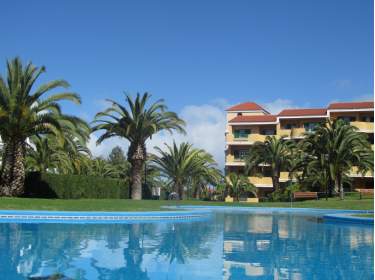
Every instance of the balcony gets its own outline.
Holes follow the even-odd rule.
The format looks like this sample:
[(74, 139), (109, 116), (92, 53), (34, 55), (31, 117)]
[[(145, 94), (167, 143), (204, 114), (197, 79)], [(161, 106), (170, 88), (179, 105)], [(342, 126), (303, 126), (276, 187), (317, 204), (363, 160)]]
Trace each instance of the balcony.
[(232, 145), (249, 145), (254, 143), (258, 141), (263, 142), (264, 142), (267, 136), (268, 135), (254, 134), (249, 134), (247, 137), (235, 138), (233, 134), (229, 134), (229, 132), (226, 136), (226, 140), (227, 144)]
[(293, 128), (291, 129), (279, 129), (277, 133), (278, 136), (281, 137), (285, 136), (283, 137), (294, 139), (302, 138), (306, 135), (304, 135), (306, 132), (305, 128)]
[(358, 128), (360, 132), (370, 133), (374, 133), (374, 123), (370, 122), (366, 122), (354, 121), (355, 122), (350, 122), (351, 125)]
[(358, 172), (358, 167), (354, 166), (351, 169), (351, 170), (349, 174), (350, 177), (367, 177), (371, 178), (375, 176), (374, 175), (373, 172), (369, 171), (364, 174)]
[(305, 133), (306, 133), (306, 132), (305, 128), (292, 128), (291, 131), (291, 138), (303, 138)]
[(253, 143), (258, 141), (263, 142), (264, 142), (267, 136), (266, 135), (256, 134), (251, 134), (248, 136), (248, 140)]
[(250, 176), (249, 179), (250, 183), (254, 184), (257, 187), (267, 187), (271, 188), (273, 187), (272, 182), (272, 178), (270, 177), (260, 177)]
[(289, 138), (291, 134), (291, 129), (280, 129), (277, 131), (277, 135), (280, 137), (285, 137)]
[(280, 176), (279, 180), (280, 182), (284, 182), (289, 181), (289, 172), (280, 172)]
[(227, 156), (226, 154), (226, 158), (225, 165), (228, 166), (245, 166), (245, 164), (244, 160), (239, 158), (235, 158), (233, 154), (228, 154)]

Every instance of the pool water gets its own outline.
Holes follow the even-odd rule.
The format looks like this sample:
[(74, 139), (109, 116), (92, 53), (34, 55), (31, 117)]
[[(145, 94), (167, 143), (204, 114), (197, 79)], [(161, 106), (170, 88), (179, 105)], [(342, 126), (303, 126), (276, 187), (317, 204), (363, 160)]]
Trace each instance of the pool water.
[(115, 224), (86, 224), (4, 223), (0, 224), (0, 279), (164, 279), (234, 279), (291, 279), (295, 280), (310, 279), (373, 279), (373, 226), (323, 223), (318, 216), (299, 213), (244, 213), (214, 212), (213, 216), (205, 220), (185, 222), (166, 222)]

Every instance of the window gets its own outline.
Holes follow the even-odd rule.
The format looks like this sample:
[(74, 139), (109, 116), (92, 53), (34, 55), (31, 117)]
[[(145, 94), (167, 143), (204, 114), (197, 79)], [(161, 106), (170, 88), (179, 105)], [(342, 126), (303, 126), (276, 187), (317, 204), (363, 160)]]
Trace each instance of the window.
[(357, 121), (355, 120), (357, 119), (353, 116), (342, 116), (337, 118), (340, 119), (348, 123), (351, 122)]
[(275, 129), (263, 129), (261, 132), (262, 135), (275, 135), (276, 133)]
[(362, 116), (361, 119), (362, 122), (374, 122), (374, 117), (372, 116)]
[(251, 135), (251, 130), (249, 129), (238, 129), (234, 131), (234, 138), (247, 138), (250, 133)]
[(237, 160), (243, 160), (248, 154), (248, 150), (235, 150), (234, 153), (234, 158)]
[(319, 123), (313, 122), (306, 122), (308, 123), (304, 123), (304, 128), (307, 132), (311, 132), (315, 130)]
[(373, 145), (374, 143), (374, 135), (375, 134), (371, 133), (366, 134), (368, 135), (368, 141), (371, 142), (369, 143)]
[(290, 129), (295, 128), (298, 126), (295, 124), (285, 124), (284, 127), (286, 129)]

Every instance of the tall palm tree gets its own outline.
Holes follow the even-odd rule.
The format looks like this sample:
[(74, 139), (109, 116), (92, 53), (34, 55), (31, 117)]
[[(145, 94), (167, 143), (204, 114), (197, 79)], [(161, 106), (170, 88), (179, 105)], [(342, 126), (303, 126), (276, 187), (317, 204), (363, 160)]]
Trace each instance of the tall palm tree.
[(283, 137), (279, 138), (275, 136), (267, 136), (264, 142), (257, 142), (252, 145), (249, 150), (248, 154), (245, 159), (247, 172), (250, 172), (255, 169), (261, 164), (270, 165), (272, 173), (272, 181), (273, 187), (275, 191), (279, 190), (280, 186), (280, 173), (283, 169), (287, 169), (293, 156), (293, 143)]
[(65, 100), (80, 104), (80, 99), (77, 94), (69, 92), (63, 92), (47, 96), (45, 95), (56, 88), (66, 88), (70, 85), (64, 80), (56, 80), (43, 84), (34, 90), (35, 83), (43, 72), (45, 72), (45, 67), (36, 67), (31, 62), (24, 66), (19, 58), (15, 58), (7, 62), (7, 73), (6, 77), (0, 76), (0, 135), (4, 145), (1, 170), (0, 171), (0, 195), (11, 196), (21, 195), (24, 190), (25, 169), (24, 164), (26, 145), (26, 139), (34, 135), (53, 134), (60, 134), (62, 130), (59, 120), (64, 118), (60, 107), (59, 102)]
[(97, 139), (97, 145), (109, 138), (117, 136), (127, 139), (130, 143), (127, 157), (131, 165), (131, 179), (132, 199), (138, 200), (142, 199), (142, 173), (146, 159), (146, 141), (155, 134), (161, 131), (166, 131), (171, 132), (175, 130), (183, 132), (184, 121), (179, 118), (176, 113), (168, 111), (166, 106), (163, 100), (159, 100), (147, 106), (150, 100), (151, 95), (147, 93), (140, 95), (138, 93), (134, 101), (131, 96), (126, 96), (126, 107), (114, 101), (110, 100), (111, 106), (106, 110), (97, 114), (94, 122), (96, 123), (93, 129), (95, 131), (102, 130), (105, 132)]
[(314, 133), (306, 137), (304, 141), (305, 151), (315, 156), (309, 165), (322, 170), (322, 174), (326, 174), (327, 180), (334, 182), (334, 188), (335, 192), (340, 193), (340, 198), (344, 200), (344, 195), (343, 182), (349, 174), (352, 167), (357, 166), (360, 173), (365, 173), (373, 170), (374, 163), (373, 152), (365, 134), (358, 132), (356, 128), (347, 123), (342, 120), (337, 119), (332, 121), (328, 121), (323, 125), (318, 127)]
[[(172, 146), (166, 145), (166, 150), (163, 150), (158, 147), (154, 147), (160, 155), (153, 158), (152, 160), (155, 165), (161, 172), (161, 176), (165, 177), (167, 181), (167, 185), (171, 185), (173, 190), (179, 194), (179, 198), (183, 200), (184, 192), (184, 188), (191, 184), (195, 179), (195, 183), (200, 184), (204, 182), (208, 183), (214, 180), (220, 176), (220, 172), (216, 169), (216, 164), (212, 156), (203, 150), (194, 148), (190, 143), (182, 143), (178, 145), (174, 142)], [(198, 178), (200, 181), (196, 182)]]

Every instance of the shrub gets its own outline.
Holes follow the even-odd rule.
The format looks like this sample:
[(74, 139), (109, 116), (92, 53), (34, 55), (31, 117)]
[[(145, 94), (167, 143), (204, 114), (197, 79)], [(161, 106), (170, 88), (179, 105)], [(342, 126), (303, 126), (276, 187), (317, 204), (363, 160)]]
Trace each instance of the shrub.
[(287, 187), (283, 188), (282, 188), (277, 191), (272, 192), (271, 195), (270, 200), (276, 202), (286, 202), (290, 201), (291, 197), (292, 197), (294, 192), (299, 191), (301, 190), (301, 186), (299, 184), (294, 183), (287, 185)]
[(287, 191), (280, 189), (280, 190), (272, 192), (270, 198), (271, 201), (276, 202), (283, 202), (290, 201), (290, 197)]
[(72, 199), (87, 198), (129, 198), (129, 193), (128, 184), (125, 180), (99, 177), (79, 175), (70, 175), (44, 174), (32, 172), (27, 174), (25, 184), (25, 195), (29, 197), (50, 198)]

